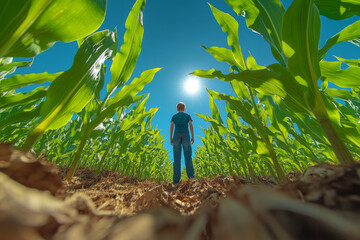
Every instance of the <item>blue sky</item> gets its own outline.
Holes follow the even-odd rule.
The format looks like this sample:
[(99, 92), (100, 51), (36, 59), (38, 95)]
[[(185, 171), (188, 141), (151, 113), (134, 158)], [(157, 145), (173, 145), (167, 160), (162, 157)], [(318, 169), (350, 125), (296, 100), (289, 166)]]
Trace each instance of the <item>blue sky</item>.
[[(229, 84), (216, 79), (200, 79), (201, 89), (197, 94), (191, 95), (185, 92), (183, 86), (188, 74), (198, 69), (209, 69), (213, 68), (228, 73), (228, 65), (217, 61), (200, 46), (208, 47), (214, 46), (227, 47), (226, 35), (221, 29), (212, 15), (210, 8), (207, 3), (223, 11), (231, 14), (239, 23), (239, 31), (240, 45), (245, 56), (251, 53), (260, 65), (269, 65), (275, 62), (272, 56), (268, 45), (261, 36), (247, 29), (244, 18), (236, 15), (224, 0), (173, 0), (169, 1), (159, 0), (148, 0), (144, 13), (144, 35), (141, 53), (134, 72), (131, 78), (138, 77), (144, 71), (151, 68), (162, 67), (161, 71), (157, 73), (153, 81), (146, 86), (142, 93), (151, 93), (146, 108), (158, 107), (158, 111), (152, 122), (154, 126), (158, 127), (168, 140), (170, 136), (169, 129), (171, 116), (176, 113), (176, 105), (180, 100), (186, 104), (186, 111), (193, 117), (195, 130), (195, 141), (194, 148), (201, 143), (199, 136), (204, 136), (200, 127), (206, 128), (206, 123), (194, 113), (210, 114), (208, 95), (205, 88), (229, 94), (233, 94)], [(76, 43), (56, 43), (53, 47), (37, 56), (32, 67), (28, 69), (20, 69), (15, 73), (56, 72), (63, 71), (70, 68), (78, 47)], [(121, 45), (125, 28), (125, 20), (135, 0), (108, 0), (107, 10), (105, 20), (99, 30), (117, 28), (119, 41)], [(360, 17), (354, 17), (341, 21), (335, 21), (322, 17), (322, 25), (320, 47), (324, 44), (326, 39), (332, 36), (349, 24), (355, 22)], [(335, 61), (334, 55), (344, 58), (358, 58), (360, 49), (349, 43), (341, 43), (328, 52), (326, 60)], [(170, 156), (172, 159), (172, 147), (167, 139), (165, 146), (171, 152)], [(292, 1), (284, 0), (283, 3), (286, 9)], [(224, 104), (217, 102), (220, 108), (224, 113)]]

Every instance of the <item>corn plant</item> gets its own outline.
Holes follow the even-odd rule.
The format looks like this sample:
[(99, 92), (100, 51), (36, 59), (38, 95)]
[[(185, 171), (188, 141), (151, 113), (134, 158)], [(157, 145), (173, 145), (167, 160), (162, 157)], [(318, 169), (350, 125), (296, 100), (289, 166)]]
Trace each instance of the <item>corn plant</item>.
[[(351, 66), (344, 70), (339, 69), (341, 62), (327, 62), (322, 60), (328, 50), (337, 43), (351, 41), (357, 45), (360, 34), (359, 21), (350, 25), (328, 40), (322, 49), (318, 49), (320, 30), (320, 13), (332, 19), (346, 18), (355, 14), (359, 14), (359, 3), (337, 4), (333, 1), (326, 5), (323, 1), (301, 0), (294, 0), (290, 7), (285, 11), (280, 1), (275, 0), (268, 1), (258, 0), (247, 1), (243, 0), (226, 0), (236, 13), (245, 17), (247, 26), (254, 31), (260, 33), (269, 44), (274, 58), (279, 62), (266, 67), (258, 65), (250, 54), (246, 61), (241, 49), (238, 39), (238, 24), (234, 18), (210, 5), (212, 11), (221, 28), (227, 35), (228, 44), (232, 49), (213, 47), (205, 49), (219, 61), (229, 63), (231, 71), (228, 75), (216, 70), (197, 70), (192, 74), (207, 78), (217, 78), (223, 81), (233, 82), (237, 81), (245, 83), (250, 89), (250, 93), (256, 93), (266, 96), (277, 96), (282, 102), (277, 105), (288, 113), (293, 122), (297, 124), (301, 133), (291, 132), (296, 136), (298, 141), (304, 141), (298, 136), (310, 134), (320, 142), (327, 150), (332, 149), (340, 163), (349, 164), (354, 162), (354, 150), (359, 147), (359, 139), (360, 133), (356, 119), (348, 114), (344, 114), (339, 107), (334, 107), (333, 102), (326, 93), (328, 89), (319, 89), (317, 80), (334, 83), (340, 87), (352, 89), (350, 93), (354, 99), (345, 99), (351, 102), (359, 97), (356, 92), (359, 85), (359, 67), (354, 60), (342, 60)], [(233, 104), (243, 105), (239, 98), (217, 94), (218, 99), (222, 99)], [(276, 136), (279, 145), (281, 138), (287, 149), (289, 145), (284, 142), (286, 134), (284, 127), (281, 131), (279, 127), (276, 132), (282, 131), (282, 137)], [(251, 122), (251, 126), (257, 125), (257, 122)], [(257, 108), (253, 106), (255, 113)], [(310, 151), (310, 147), (305, 147)]]
[[(123, 44), (117, 53), (118, 41), (116, 31), (106, 30), (89, 35), (101, 25), (105, 15), (106, 0), (82, 0), (75, 3), (66, 0), (62, 1), (25, 0), (14, 3), (6, 0), (3, 6), (5, 14), (0, 17), (2, 31), (0, 31), (0, 114), (1, 118), (0, 125), (4, 130), (0, 140), (5, 141), (13, 141), (24, 150), (34, 149), (38, 154), (43, 153), (52, 158), (59, 164), (71, 165), (67, 177), (72, 177), (77, 165), (89, 166), (99, 171), (110, 166), (115, 170), (123, 170), (128, 173), (129, 169), (120, 167), (126, 155), (132, 160), (139, 162), (133, 165), (132, 174), (139, 174), (149, 177), (148, 171), (155, 171), (157, 164), (168, 167), (167, 152), (163, 146), (163, 141), (158, 130), (153, 130), (150, 122), (157, 109), (145, 110), (145, 104), (148, 98), (138, 94), (153, 78), (159, 68), (151, 69), (144, 72), (137, 78), (128, 83), (136, 64), (137, 59), (140, 53), (143, 34), (142, 16), (145, 5), (145, 0), (136, 1), (125, 23), (126, 30)], [(79, 46), (72, 67), (66, 71), (52, 74), (46, 73), (6, 76), (14, 72), (17, 68), (30, 66), (34, 61), (12, 62), (13, 57), (33, 57), (52, 46), (57, 41), (70, 42), (78, 39)], [(107, 93), (104, 99), (100, 99), (100, 92), (104, 86), (106, 67), (103, 62), (113, 59), (110, 71), (112, 77), (106, 88)], [(51, 81), (49, 88), (41, 86), (27, 93), (15, 93), (16, 89), (33, 84), (40, 84)], [(114, 157), (112, 151), (118, 154), (114, 163)], [(126, 158), (129, 167), (133, 164)], [(15, 19), (10, 22), (5, 20), (8, 18)], [(134, 139), (130, 133), (138, 135)], [(152, 159), (148, 163), (143, 159)], [(149, 145), (138, 145), (141, 142)], [(73, 113), (77, 113), (76, 119)]]

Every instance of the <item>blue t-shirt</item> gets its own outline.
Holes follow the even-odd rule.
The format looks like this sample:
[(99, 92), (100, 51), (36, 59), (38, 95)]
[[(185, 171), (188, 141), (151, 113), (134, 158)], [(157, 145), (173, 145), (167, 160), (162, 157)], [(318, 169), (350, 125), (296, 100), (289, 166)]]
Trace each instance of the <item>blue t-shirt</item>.
[(174, 122), (175, 126), (175, 133), (178, 132), (189, 132), (188, 127), (188, 123), (189, 121), (193, 121), (190, 115), (186, 113), (182, 112), (178, 112), (178, 113), (172, 116), (171, 122)]

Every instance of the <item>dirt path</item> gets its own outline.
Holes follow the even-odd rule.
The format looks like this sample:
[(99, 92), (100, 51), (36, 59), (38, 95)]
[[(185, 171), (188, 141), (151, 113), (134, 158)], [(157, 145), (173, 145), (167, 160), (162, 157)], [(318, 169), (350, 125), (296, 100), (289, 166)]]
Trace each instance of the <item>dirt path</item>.
[[(159, 182), (146, 180), (123, 176), (110, 171), (102, 171), (97, 177), (92, 170), (82, 168), (77, 170), (75, 176), (69, 181), (64, 180), (64, 189), (57, 195), (63, 199), (75, 193), (81, 193), (85, 194), (91, 198), (97, 208), (103, 210), (112, 210), (121, 215), (132, 215), (146, 208), (162, 206), (172, 209), (183, 215), (192, 215), (197, 212), (201, 205), (206, 205), (209, 207), (216, 207), (220, 199), (225, 198), (231, 190), (234, 190), (245, 184), (250, 184), (244, 179), (237, 177), (225, 177), (220, 175), (213, 179), (203, 178), (199, 180), (191, 179), (186, 181), (182, 181), (176, 186), (168, 182)], [(259, 182), (270, 186), (276, 184), (267, 179), (259, 179)], [(67, 169), (60, 169), (60, 175), (64, 177)]]
[(170, 183), (149, 181), (125, 177), (115, 173), (103, 171), (99, 176), (95, 176), (93, 171), (80, 169), (71, 181), (63, 181), (64, 170), (44, 162), (39, 162), (34, 156), (10, 149), (8, 146), (0, 145), (0, 239), (75, 239), (79, 240), (124, 239), (279, 239), (360, 239), (360, 164), (349, 167), (326, 165), (321, 165), (310, 168), (293, 182), (280, 186), (260, 178), (261, 184), (250, 184), (241, 178), (219, 176), (213, 179), (189, 180), (181, 183), (176, 187)]

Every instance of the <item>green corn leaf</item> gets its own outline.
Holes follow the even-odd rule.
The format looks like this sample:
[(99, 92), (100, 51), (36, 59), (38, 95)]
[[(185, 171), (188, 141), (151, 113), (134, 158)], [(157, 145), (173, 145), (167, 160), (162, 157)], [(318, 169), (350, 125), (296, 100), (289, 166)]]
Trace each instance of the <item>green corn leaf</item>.
[(232, 51), (226, 48), (218, 47), (211, 47), (207, 48), (204, 46), (202, 46), (205, 50), (211, 54), (215, 59), (221, 62), (225, 62), (227, 63), (231, 66), (237, 65)]
[(344, 63), (345, 63), (350, 66), (355, 66), (360, 67), (360, 59), (346, 59), (335, 56), (336, 59)]
[(360, 20), (348, 26), (332, 37), (327, 40), (325, 45), (319, 50), (319, 59), (323, 59), (330, 48), (339, 43), (347, 41), (355, 40), (359, 38), (360, 38)]
[(0, 124), (0, 129), (4, 129), (7, 126), (11, 124), (17, 123), (24, 122), (34, 119), (40, 116), (40, 110), (41, 104), (40, 104), (30, 109), (29, 109), (27, 105), (14, 108), (11, 112), (10, 110), (8, 114), (4, 119), (1, 119)]
[(49, 48), (57, 41), (70, 42), (84, 37), (95, 31), (102, 23), (105, 16), (106, 0), (79, 0), (75, 1), (69, 0), (3, 0), (0, 18), (0, 57), (32, 57)]
[[(6, 64), (0, 64), (0, 89), (2, 88), (2, 84), (1, 80), (6, 76), (10, 74), (14, 73), (17, 68), (28, 67), (30, 67), (32, 64), (33, 62), (33, 58), (31, 61), (19, 62), (13, 62)], [(4, 62), (1, 63), (5, 63), (5, 60)], [(2, 92), (1, 89), (0, 92)], [(10, 59), (12, 59), (11, 57)]]
[(258, 65), (256, 61), (252, 55), (250, 54), (247, 59), (247, 65), (249, 70), (257, 70), (266, 69), (265, 67)]
[(236, 114), (236, 112), (229, 107), (229, 104), (226, 104), (227, 120), (227, 125), (231, 133), (232, 133), (237, 136), (240, 136), (240, 130), (241, 132), (240, 126), (241, 128), (241, 123), (239, 118)]
[(153, 115), (159, 110), (155, 108), (153, 108), (148, 111), (143, 113), (139, 113), (135, 115), (136, 116), (130, 119), (126, 119), (122, 122), (120, 126), (119, 131), (127, 131), (133, 127), (136, 124), (143, 122), (147, 116)]
[(95, 101), (96, 99), (99, 104), (101, 102), (100, 93), (103, 88), (104, 84), (105, 84), (105, 80), (106, 66), (104, 63), (101, 67), (99, 82), (99, 83), (96, 89), (95, 94)]
[(330, 144), (324, 134), (324, 132), (321, 126), (318, 121), (314, 118), (304, 114), (298, 113), (293, 111), (293, 109), (288, 107), (283, 101), (278, 100), (276, 103), (279, 105), (280, 109), (284, 111), (291, 119), (293, 122), (297, 124), (301, 133), (310, 135), (313, 138), (317, 141), (326, 145)]
[(45, 97), (48, 91), (48, 87), (39, 87), (27, 93), (7, 94), (5, 95), (0, 97), (0, 108), (7, 108), (12, 107), (18, 105), (25, 104), (37, 101)]
[(205, 121), (210, 123), (216, 132), (221, 136), (228, 133), (228, 131), (226, 127), (221, 123), (219, 122), (215, 119), (205, 115), (201, 114), (196, 114), (197, 116), (201, 118)]
[(288, 68), (293, 76), (298, 76), (307, 82), (311, 95), (314, 96), (317, 89), (317, 80), (320, 76), (320, 73), (318, 59), (318, 45), (320, 33), (320, 18), (318, 10), (313, 4), (311, 0), (294, 0), (284, 16), (283, 35), (283, 47), (285, 54), (288, 58)]
[(360, 99), (353, 93), (345, 89), (327, 88), (325, 91), (325, 93), (329, 95), (331, 97), (337, 99), (341, 99), (355, 102), (359, 102), (357, 103), (360, 104)]
[(250, 99), (250, 95), (248, 90), (244, 83), (240, 81), (234, 80), (230, 82), (232, 83), (231, 84), (232, 88), (236, 94), (238, 98), (246, 100), (248, 100)]
[(46, 126), (45, 129), (55, 129), (66, 124), (73, 114), (74, 112), (78, 112), (94, 97), (95, 91), (98, 85), (103, 62), (112, 57), (117, 47), (117, 40), (114, 32), (106, 30), (106, 31), (99, 32), (86, 39), (80, 48), (75, 57), (73, 66), (67, 71), (54, 80), (50, 87), (46, 100), (42, 109), (41, 110), (41, 114), (44, 119), (41, 125)]
[(95, 139), (99, 137), (105, 130), (106, 129), (104, 125), (102, 123), (100, 124), (93, 129), (93, 130), (89, 136), (90, 139)]
[(256, 153), (263, 156), (270, 156), (269, 151), (265, 143), (263, 142), (265, 141), (259, 140), (258, 139), (256, 146)]
[(90, 125), (89, 128), (95, 128), (99, 124), (106, 118), (111, 118), (116, 113), (116, 109), (122, 106), (127, 106), (143, 98), (143, 96), (136, 97), (135, 95), (139, 93), (145, 86), (147, 84), (152, 81), (155, 75), (161, 68), (155, 68), (143, 72), (139, 78), (136, 78), (128, 84), (122, 87), (123, 88), (112, 97), (108, 101), (108, 107), (102, 111)]
[(211, 109), (212, 117), (220, 123), (218, 124), (223, 124), (223, 121), (221, 117), (220, 112), (215, 102), (214, 103), (214, 99), (210, 96), (212, 95), (209, 95), (209, 104)]
[(358, 47), (360, 47), (360, 38), (358, 38), (348, 41)]
[[(344, 142), (354, 147), (359, 148), (360, 146), (360, 132), (359, 127), (355, 128), (357, 127), (343, 127), (339, 125), (335, 125), (335, 128), (339, 134), (339, 135)], [(356, 125), (358, 126), (358, 124)]]
[(16, 89), (27, 86), (33, 84), (40, 84), (46, 82), (46, 81), (51, 82), (62, 74), (62, 72), (49, 74), (51, 73), (43, 72), (45, 73), (24, 74), (24, 75), (18, 74), (20, 75), (15, 75), (11, 77), (5, 79), (1, 79), (0, 82), (0, 92), (3, 92)]
[(250, 103), (246, 102), (242, 102), (242, 101), (231, 96), (223, 94), (207, 89), (208, 92), (211, 97), (215, 99), (221, 100), (225, 100), (229, 105), (229, 107), (237, 112), (239, 116), (241, 116), (245, 122), (258, 129), (262, 128), (261, 127), (260, 124), (256, 121), (252, 113), (251, 112), (251, 107)]
[(281, 65), (286, 66), (287, 60), (283, 52), (282, 47), (282, 20), (285, 11), (284, 8), (279, 0), (225, 0), (233, 9), (238, 15), (243, 15), (246, 19), (247, 26), (251, 29), (261, 34), (264, 38), (270, 45), (274, 56), (279, 62)]
[(340, 113), (339, 111), (333, 103), (331, 103), (322, 90), (320, 93), (325, 104), (326, 109), (328, 113), (329, 117), (334, 124), (339, 125), (340, 121)]
[(6, 58), (0, 58), (0, 66), (2, 66), (12, 63), (13, 59), (12, 57), (8, 57)]
[[(279, 112), (277, 108), (276, 110), (275, 104), (273, 100), (273, 97), (269, 96), (263, 96), (260, 100), (262, 104), (266, 105), (265, 106), (265, 109), (271, 125), (269, 126), (273, 126), (275, 129), (280, 130), (280, 128), (278, 118), (279, 116), (281, 120), (283, 116), (281, 113), (282, 113), (281, 109)], [(277, 113), (278, 115), (275, 114)]]
[(124, 42), (120, 49), (120, 52), (117, 53), (111, 66), (111, 71), (112, 79), (107, 86), (107, 98), (113, 93), (116, 88), (123, 85), (127, 82), (131, 75), (135, 67), (137, 59), (140, 53), (144, 30), (143, 25), (143, 12), (145, 5), (145, 0), (137, 0), (129, 14), (125, 24), (126, 29), (127, 29), (124, 35)]
[(149, 98), (150, 94), (147, 94), (143, 100), (137, 104), (134, 108), (135, 108), (134, 112), (135, 116), (137, 114), (139, 114), (145, 111), (146, 107), (145, 106)]
[[(343, 141), (353, 146), (354, 147), (359, 147), (360, 145), (360, 127), (358, 123), (358, 120), (354, 120), (352, 124), (350, 120), (352, 117), (353, 113), (345, 119), (341, 119), (340, 117), (340, 113), (343, 115), (347, 113), (344, 110), (340, 112), (340, 110), (338, 106), (342, 106), (341, 105), (337, 103), (332, 103), (336, 101), (331, 99), (329, 100), (323, 92), (322, 96), (324, 100), (327, 100), (325, 102), (330, 119), (332, 120), (336, 129)], [(350, 123), (351, 124), (346, 124), (346, 123)]]
[(233, 53), (234, 59), (237, 64), (238, 67), (242, 70), (246, 69), (246, 65), (244, 59), (244, 57), (239, 44), (238, 28), (239, 26), (237, 22), (232, 16), (217, 9), (211, 5), (209, 4), (210, 7), (214, 16), (224, 32), (227, 34), (227, 39), (229, 47), (230, 46)]
[(140, 77), (136, 78), (129, 83), (128, 85), (123, 86), (121, 90), (116, 93), (114, 93), (116, 94), (107, 101), (110, 106), (115, 104), (124, 99), (129, 97), (131, 98), (135, 96), (137, 94), (143, 89), (145, 85), (151, 82), (155, 75), (161, 68), (155, 68), (153, 69), (147, 70), (143, 72), (140, 76)]
[(346, 88), (359, 87), (360, 85), (360, 67), (355, 66), (351, 66), (346, 69), (342, 70), (341, 67), (341, 62), (327, 62), (323, 60), (320, 63), (321, 72), (322, 74), (322, 78), (320, 78), (324, 81), (329, 81), (339, 86), (339, 87)]
[(151, 115), (156, 113), (158, 109), (150, 109), (149, 111), (145, 112), (144, 110), (144, 106), (147, 100), (149, 95), (140, 103), (140, 104), (136, 106), (136, 111), (140, 111), (137, 109), (142, 109), (142, 112), (137, 112), (134, 117), (126, 118), (122, 121), (119, 128), (115, 133), (111, 135), (111, 138), (109, 143), (104, 154), (103, 154), (99, 163), (97, 167), (97, 174), (103, 165), (106, 157), (108, 153), (115, 143), (121, 136), (125, 136), (126, 132), (127, 131), (131, 129), (134, 125), (144, 121), (147, 116)]
[(96, 33), (86, 39), (79, 49), (75, 57), (73, 66), (62, 74), (56, 79), (50, 85), (46, 99), (41, 109), (42, 122), (31, 132), (24, 146), (25, 149), (29, 148), (46, 130), (59, 128), (67, 123), (71, 118), (74, 112), (78, 112), (94, 97), (100, 76), (99, 77), (104, 61), (112, 57), (117, 47), (117, 40), (114, 32), (108, 30)]
[(323, 15), (331, 19), (338, 20), (340, 20), (348, 18), (353, 16), (354, 15), (360, 15), (360, 2), (357, 0), (338, 0), (334, 1), (324, 0), (315, 0), (315, 3), (319, 9), (321, 15)]
[(262, 94), (267, 95), (276, 95), (282, 98), (288, 105), (293, 107), (297, 111), (302, 112), (311, 113), (307, 107), (304, 94), (307, 88), (304, 85), (304, 83), (301, 84), (294, 79), (286, 70), (278, 64), (275, 64), (268, 67), (271, 71), (264, 69), (260, 70), (252, 71), (247, 70), (236, 74), (232, 73), (225, 75), (220, 72), (213, 69), (207, 71), (201, 70), (197, 70), (191, 74), (193, 75), (206, 78), (217, 78), (223, 81), (231, 81), (235, 80), (242, 81)]

